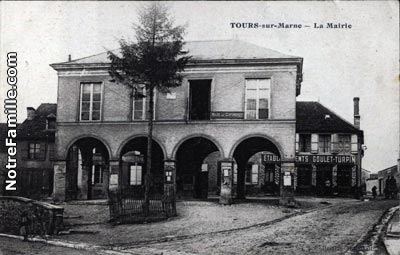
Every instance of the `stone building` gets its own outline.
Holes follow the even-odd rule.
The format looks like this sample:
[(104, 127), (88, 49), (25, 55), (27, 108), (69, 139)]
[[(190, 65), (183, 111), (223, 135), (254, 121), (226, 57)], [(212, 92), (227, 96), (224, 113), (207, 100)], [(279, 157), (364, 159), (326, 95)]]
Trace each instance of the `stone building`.
[[(303, 61), (301, 57), (290, 56), (245, 42), (235, 40), (217, 41), (197, 41), (187, 42), (184, 49), (192, 58), (185, 71), (182, 85), (165, 94), (155, 91), (153, 154), (152, 163), (152, 185), (155, 191), (162, 192), (164, 183), (168, 181), (167, 171), (176, 172), (176, 188), (178, 196), (203, 198), (210, 194), (228, 194), (241, 198), (253, 191), (278, 192), (284, 184), (296, 188), (296, 97), (301, 93), (302, 69)], [(54, 173), (54, 197), (60, 200), (106, 198), (108, 190), (141, 187), (143, 183), (147, 143), (146, 98), (132, 99), (128, 88), (112, 82), (108, 73), (109, 61), (105, 52), (97, 55), (50, 65), (58, 72), (57, 128)], [(314, 149), (316, 130), (301, 130), (311, 135)], [(362, 140), (352, 140), (360, 148)]]
[(395, 165), (379, 171), (378, 170), (377, 176), (378, 174), (377, 180), (378, 178), (378, 184), (377, 189), (378, 187), (378, 192), (380, 195), (384, 195), (385, 187), (386, 189), (386, 183), (387, 179), (393, 176), (396, 181), (397, 186), (397, 190), (400, 190), (400, 173), (398, 170), (397, 165)]

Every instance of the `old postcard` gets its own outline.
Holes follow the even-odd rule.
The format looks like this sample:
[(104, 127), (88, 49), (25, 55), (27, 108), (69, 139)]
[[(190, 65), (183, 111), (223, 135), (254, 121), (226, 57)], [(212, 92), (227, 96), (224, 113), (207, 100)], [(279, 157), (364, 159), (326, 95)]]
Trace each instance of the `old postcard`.
[(0, 6), (0, 97), (2, 104), (0, 122), (0, 254), (324, 254), (400, 254), (399, 192), (400, 172), (399, 1), (189, 1), (144, 2), (128, 1), (1, 1)]

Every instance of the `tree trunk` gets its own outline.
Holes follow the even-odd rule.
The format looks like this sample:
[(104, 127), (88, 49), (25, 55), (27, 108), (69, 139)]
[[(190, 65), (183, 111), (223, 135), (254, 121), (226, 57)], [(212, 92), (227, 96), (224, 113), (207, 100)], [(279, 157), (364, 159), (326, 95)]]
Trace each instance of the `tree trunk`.
[(149, 94), (149, 104), (148, 115), (149, 117), (148, 121), (147, 154), (146, 166), (145, 183), (145, 195), (144, 193), (145, 205), (144, 212), (145, 216), (149, 216), (149, 202), (150, 182), (152, 155), (152, 143), (153, 127), (154, 107), (153, 103), (154, 99), (154, 93), (153, 86), (150, 86), (148, 96)]

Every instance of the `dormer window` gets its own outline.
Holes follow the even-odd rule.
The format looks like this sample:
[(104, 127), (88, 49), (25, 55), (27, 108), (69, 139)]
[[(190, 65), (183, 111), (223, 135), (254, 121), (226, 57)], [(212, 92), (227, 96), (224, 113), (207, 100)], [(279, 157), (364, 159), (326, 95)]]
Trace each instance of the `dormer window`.
[(56, 116), (53, 114), (51, 114), (46, 117), (46, 129), (49, 130), (55, 130), (56, 128)]

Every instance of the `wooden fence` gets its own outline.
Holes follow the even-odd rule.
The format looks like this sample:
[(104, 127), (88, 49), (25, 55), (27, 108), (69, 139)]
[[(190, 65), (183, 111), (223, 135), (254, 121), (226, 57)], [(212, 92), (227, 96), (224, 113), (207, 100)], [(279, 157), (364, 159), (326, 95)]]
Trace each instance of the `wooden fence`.
[(176, 216), (176, 207), (175, 205), (176, 201), (173, 190), (168, 190), (174, 188), (172, 187), (164, 190), (164, 194), (160, 194), (153, 191), (149, 191), (149, 209), (147, 214), (145, 208), (144, 189), (142, 187), (134, 189), (122, 189), (117, 191), (113, 191), (109, 193), (110, 222), (123, 223), (146, 222), (160, 220), (175, 216)]

